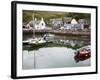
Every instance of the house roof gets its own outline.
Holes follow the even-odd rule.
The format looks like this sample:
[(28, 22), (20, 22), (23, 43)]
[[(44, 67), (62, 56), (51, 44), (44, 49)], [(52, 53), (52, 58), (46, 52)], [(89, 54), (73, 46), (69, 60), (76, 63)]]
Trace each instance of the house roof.
[(32, 20), (28, 23), (32, 28), (33, 26), (33, 20)]
[(71, 22), (72, 18), (70, 17), (64, 17), (63, 20), (65, 22)]
[(72, 19), (71, 22), (71, 24), (77, 24), (79, 23), (75, 20), (77, 19)]
[(50, 21), (62, 21), (62, 18), (53, 18), (55, 19), (50, 19)]

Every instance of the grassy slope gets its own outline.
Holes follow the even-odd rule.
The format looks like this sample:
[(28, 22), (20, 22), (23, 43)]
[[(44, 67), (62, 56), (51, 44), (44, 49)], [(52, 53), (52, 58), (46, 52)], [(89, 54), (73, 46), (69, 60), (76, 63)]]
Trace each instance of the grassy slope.
[(23, 22), (26, 23), (30, 21), (31, 19), (32, 21), (32, 16), (34, 13), (34, 17), (38, 19), (36, 20), (40, 20), (42, 16), (47, 24), (49, 20), (49, 19), (56, 18), (70, 17), (78, 19), (82, 18), (86, 18), (90, 19), (91, 15), (90, 17), (90, 14), (79, 13), (75, 13), (61, 12), (54, 12), (50, 11), (52, 12), (46, 11), (37, 11), (27, 10), (23, 10)]

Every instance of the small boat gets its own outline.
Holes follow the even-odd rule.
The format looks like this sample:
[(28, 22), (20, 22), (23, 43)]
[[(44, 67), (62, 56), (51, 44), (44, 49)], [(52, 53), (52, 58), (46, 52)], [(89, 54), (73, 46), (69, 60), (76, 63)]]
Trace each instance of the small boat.
[(49, 34), (45, 34), (43, 37), (44, 40), (47, 40), (45, 41), (49, 43), (53, 42), (55, 35), (48, 33)]
[(26, 45), (30, 42), (27, 40), (22, 41), (24, 46), (25, 45)]
[(54, 37), (56, 35), (52, 34), (49, 33), (45, 35), (49, 36), (47, 37)]
[(90, 46), (85, 46), (87, 47), (83, 47), (75, 51), (77, 52), (74, 52), (75, 54), (74, 58), (76, 62), (83, 61), (91, 57), (91, 51)]
[(24, 40), (22, 41), (23, 45), (28, 45), (30, 41), (34, 40), (31, 38), (30, 39)]
[(34, 46), (39, 46), (45, 44), (47, 42), (42, 38), (36, 38), (32, 40), (29, 42), (29, 45)]
[(48, 33), (49, 34), (44, 34), (43, 38), (54, 38), (55, 36), (55, 35)]

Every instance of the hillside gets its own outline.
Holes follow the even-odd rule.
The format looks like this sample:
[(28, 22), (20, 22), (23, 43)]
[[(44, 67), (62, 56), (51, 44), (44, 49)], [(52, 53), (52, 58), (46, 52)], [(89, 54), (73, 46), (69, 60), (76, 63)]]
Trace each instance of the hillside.
[(34, 17), (38, 19), (36, 20), (40, 20), (42, 16), (47, 24), (49, 20), (50, 19), (54, 18), (58, 18), (69, 17), (76, 18), (77, 20), (81, 18), (86, 18), (90, 19), (90, 14), (82, 13), (76, 13), (62, 12), (55, 12), (49, 11), (51, 12), (47, 11), (37, 11), (27, 10), (23, 10), (23, 22), (26, 23), (30, 21), (31, 19), (32, 21), (32, 16), (34, 13)]

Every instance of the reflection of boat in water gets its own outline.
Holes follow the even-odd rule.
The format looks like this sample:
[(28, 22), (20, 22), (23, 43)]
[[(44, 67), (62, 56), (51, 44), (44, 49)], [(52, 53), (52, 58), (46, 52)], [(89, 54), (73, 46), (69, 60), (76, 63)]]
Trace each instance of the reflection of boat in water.
[(72, 40), (71, 39), (70, 44), (73, 48), (75, 45), (76, 45), (74, 41)]
[(76, 62), (83, 61), (91, 57), (91, 50), (90, 46), (86, 46), (84, 47), (83, 47), (79, 49), (75, 52), (75, 54), (74, 58)]

